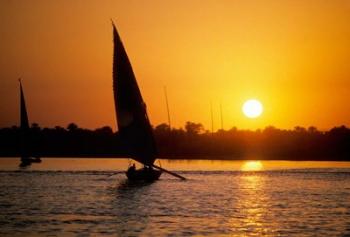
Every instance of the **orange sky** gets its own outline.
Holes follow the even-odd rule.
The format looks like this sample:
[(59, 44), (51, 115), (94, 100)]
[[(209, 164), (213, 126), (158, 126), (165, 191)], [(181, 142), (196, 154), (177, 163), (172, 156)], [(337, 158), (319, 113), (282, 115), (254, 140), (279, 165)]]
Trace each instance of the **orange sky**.
[[(44, 126), (66, 125), (72, 121), (83, 127), (94, 128), (106, 125), (116, 127), (112, 87), (112, 30), (110, 18), (115, 20), (131, 61), (149, 112), (152, 123), (156, 125), (167, 120), (163, 86), (167, 86), (173, 126), (183, 126), (186, 121), (201, 122), (210, 129), (210, 100), (213, 104), (215, 129), (220, 128), (220, 116), (219, 107), (222, 102), (225, 129), (233, 127), (254, 129), (272, 125), (282, 128), (292, 128), (297, 125), (304, 126), (314, 125), (323, 130), (341, 124), (350, 126), (350, 46), (350, 1), (295, 0), (257, 1), (212, 0), (134, 1), (52, 1), (0, 1), (0, 127), (18, 124), (19, 102), (18, 77), (22, 77), (30, 120)], [(242, 114), (241, 107), (244, 101), (251, 98), (257, 98), (263, 103), (265, 111), (259, 119), (248, 119)]]

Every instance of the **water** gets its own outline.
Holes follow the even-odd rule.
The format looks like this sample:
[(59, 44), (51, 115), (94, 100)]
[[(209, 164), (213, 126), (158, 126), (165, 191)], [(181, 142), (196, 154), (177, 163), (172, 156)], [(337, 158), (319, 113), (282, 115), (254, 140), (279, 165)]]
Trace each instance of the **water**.
[(151, 184), (129, 184), (124, 175), (117, 172), (127, 167), (128, 160), (106, 159), (54, 159), (50, 158), (25, 170), (17, 169), (18, 159), (0, 159), (0, 236), (171, 236), (343, 236), (350, 235), (350, 164), (341, 162), (289, 162), (285, 161), (261, 162), (227, 161), (178, 161), (172, 162), (162, 161), (162, 165), (187, 177), (189, 181), (181, 181), (163, 173), (160, 180)]

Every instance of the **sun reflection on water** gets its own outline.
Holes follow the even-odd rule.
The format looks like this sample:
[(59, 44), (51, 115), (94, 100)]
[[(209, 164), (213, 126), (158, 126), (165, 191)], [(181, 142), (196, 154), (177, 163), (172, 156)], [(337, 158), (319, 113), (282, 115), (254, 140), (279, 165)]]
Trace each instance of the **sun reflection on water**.
[(263, 165), (261, 161), (248, 161), (244, 163), (241, 168), (242, 171), (258, 171), (263, 170)]
[[(265, 177), (259, 174), (248, 174), (240, 176), (238, 183), (239, 187), (239, 192), (237, 193), (239, 196), (238, 203), (235, 204), (240, 212), (240, 218), (231, 220), (231, 228), (244, 236), (253, 234), (255, 236), (265, 235), (269, 236), (269, 232), (266, 228), (266, 222), (265, 218), (268, 212), (266, 203), (267, 201), (267, 197), (265, 193)], [(245, 163), (247, 170), (251, 171), (260, 170), (262, 167), (260, 162), (253, 161), (255, 162), (250, 161), (250, 162)]]

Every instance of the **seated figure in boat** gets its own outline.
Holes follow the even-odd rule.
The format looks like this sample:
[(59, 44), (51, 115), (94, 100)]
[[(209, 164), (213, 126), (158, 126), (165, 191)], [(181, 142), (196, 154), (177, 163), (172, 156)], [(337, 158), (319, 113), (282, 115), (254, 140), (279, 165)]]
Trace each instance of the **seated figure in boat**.
[(129, 180), (133, 180), (134, 181), (138, 180), (149, 181), (153, 181), (158, 179), (162, 172), (158, 170), (154, 170), (151, 166), (144, 165), (144, 167), (140, 169), (137, 170), (135, 164), (134, 164), (127, 170), (126, 174)]
[(136, 167), (134, 162), (132, 165), (133, 166), (130, 166), (127, 172), (129, 173), (130, 172), (131, 173), (136, 171)]

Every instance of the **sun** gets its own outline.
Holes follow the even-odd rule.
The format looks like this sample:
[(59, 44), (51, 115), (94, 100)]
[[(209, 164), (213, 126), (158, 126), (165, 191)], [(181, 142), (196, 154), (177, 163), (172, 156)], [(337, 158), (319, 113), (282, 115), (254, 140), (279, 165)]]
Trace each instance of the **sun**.
[(263, 111), (263, 107), (261, 102), (255, 99), (249, 99), (251, 100), (247, 100), (243, 105), (242, 110), (245, 116), (249, 118), (255, 118), (259, 117), (262, 113)]

